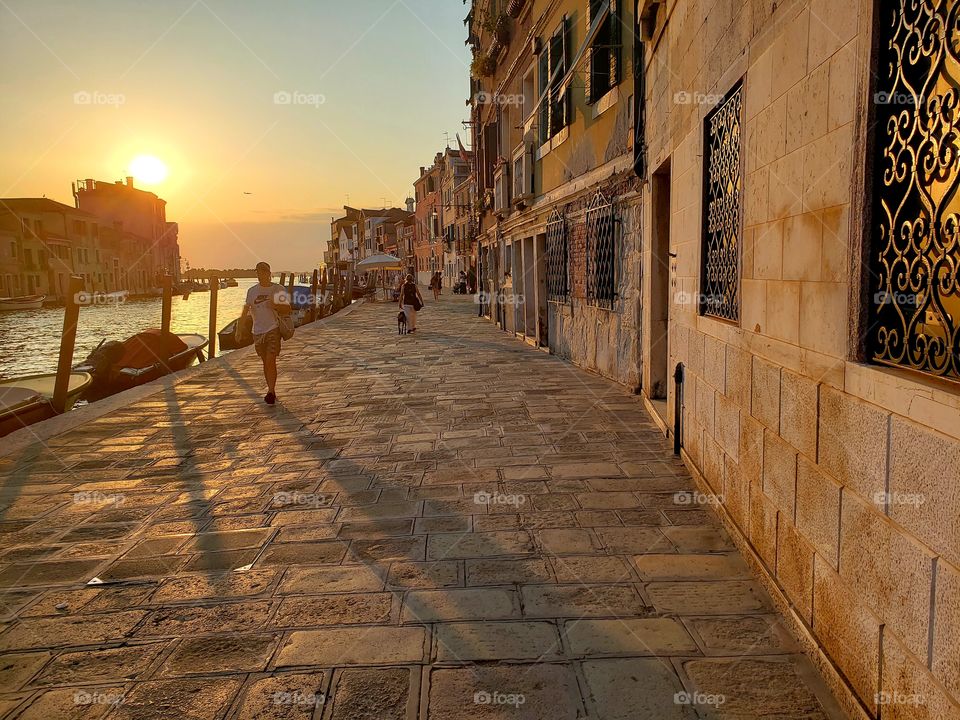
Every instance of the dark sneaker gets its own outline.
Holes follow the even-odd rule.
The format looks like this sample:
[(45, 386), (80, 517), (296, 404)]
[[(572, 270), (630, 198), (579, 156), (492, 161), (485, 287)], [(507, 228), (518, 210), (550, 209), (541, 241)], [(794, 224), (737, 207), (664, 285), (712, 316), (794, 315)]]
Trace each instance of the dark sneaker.
[(276, 396), (274, 392), (268, 392), (264, 398), (265, 402), (270, 405), (275, 404), (276, 400)]

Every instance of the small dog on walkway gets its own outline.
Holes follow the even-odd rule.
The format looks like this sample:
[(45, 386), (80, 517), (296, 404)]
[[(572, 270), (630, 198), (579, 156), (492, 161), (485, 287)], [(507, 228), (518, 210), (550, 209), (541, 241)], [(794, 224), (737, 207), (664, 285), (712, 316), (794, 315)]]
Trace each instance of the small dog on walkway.
[(404, 335), (408, 333), (407, 327), (407, 323), (406, 314), (402, 309), (397, 316), (398, 330), (398, 334)]

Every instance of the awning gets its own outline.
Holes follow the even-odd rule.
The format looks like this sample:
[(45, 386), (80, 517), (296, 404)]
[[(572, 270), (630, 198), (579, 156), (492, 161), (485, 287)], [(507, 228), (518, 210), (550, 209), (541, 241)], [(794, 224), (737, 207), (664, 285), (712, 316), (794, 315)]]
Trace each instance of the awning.
[(402, 269), (402, 261), (396, 256), (381, 253), (366, 258), (357, 263), (357, 269)]

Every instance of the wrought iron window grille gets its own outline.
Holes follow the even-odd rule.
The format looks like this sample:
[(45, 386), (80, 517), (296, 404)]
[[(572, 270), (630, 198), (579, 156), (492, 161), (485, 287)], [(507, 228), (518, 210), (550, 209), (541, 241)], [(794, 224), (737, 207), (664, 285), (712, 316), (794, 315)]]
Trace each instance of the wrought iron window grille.
[(897, 366), (952, 380), (960, 379), (960, 159), (960, 42), (957, 32), (960, 3), (955, 0), (887, 0), (878, 14), (878, 36), (874, 94), (872, 218), (867, 262), (870, 274), (866, 337), (868, 358), (875, 363)]
[(589, 203), (585, 216), (586, 242), (586, 299), (589, 304), (611, 309), (617, 297), (617, 267), (618, 261), (617, 224), (613, 202), (605, 197), (602, 191), (598, 191)]
[(548, 219), (546, 226), (547, 264), (547, 294), (549, 300), (564, 303), (569, 302), (569, 248), (565, 217), (555, 208)]
[(704, 122), (704, 159), (703, 216), (699, 314), (736, 322), (740, 319), (740, 262), (742, 227), (742, 155), (741, 146), (742, 80), (727, 95), (722, 102), (707, 115)]

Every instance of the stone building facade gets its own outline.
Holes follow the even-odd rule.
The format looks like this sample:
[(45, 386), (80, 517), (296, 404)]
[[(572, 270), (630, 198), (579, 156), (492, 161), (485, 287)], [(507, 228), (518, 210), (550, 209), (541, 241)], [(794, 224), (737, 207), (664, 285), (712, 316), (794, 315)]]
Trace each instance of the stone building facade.
[(630, 70), (633, 48), (633, 19), (631, 3), (601, 3), (582, 0), (531, 0), (504, 2), (475, 2), (467, 18), (474, 55), (472, 121), (479, 218), (479, 262), (488, 316), (509, 332), (587, 368), (637, 389), (641, 383), (638, 344), (640, 336), (640, 181), (633, 172), (632, 111), (634, 79)]
[(956, 2), (948, 0), (828, 2), (824, 0), (638, 0), (637, 12), (644, 41), (646, 170), (642, 217), (642, 393), (651, 406), (666, 394), (663, 425), (674, 428), (675, 367), (682, 363), (682, 439), (684, 459), (706, 489), (720, 497), (719, 512), (853, 718), (960, 718), (960, 306), (957, 175), (960, 74)]

